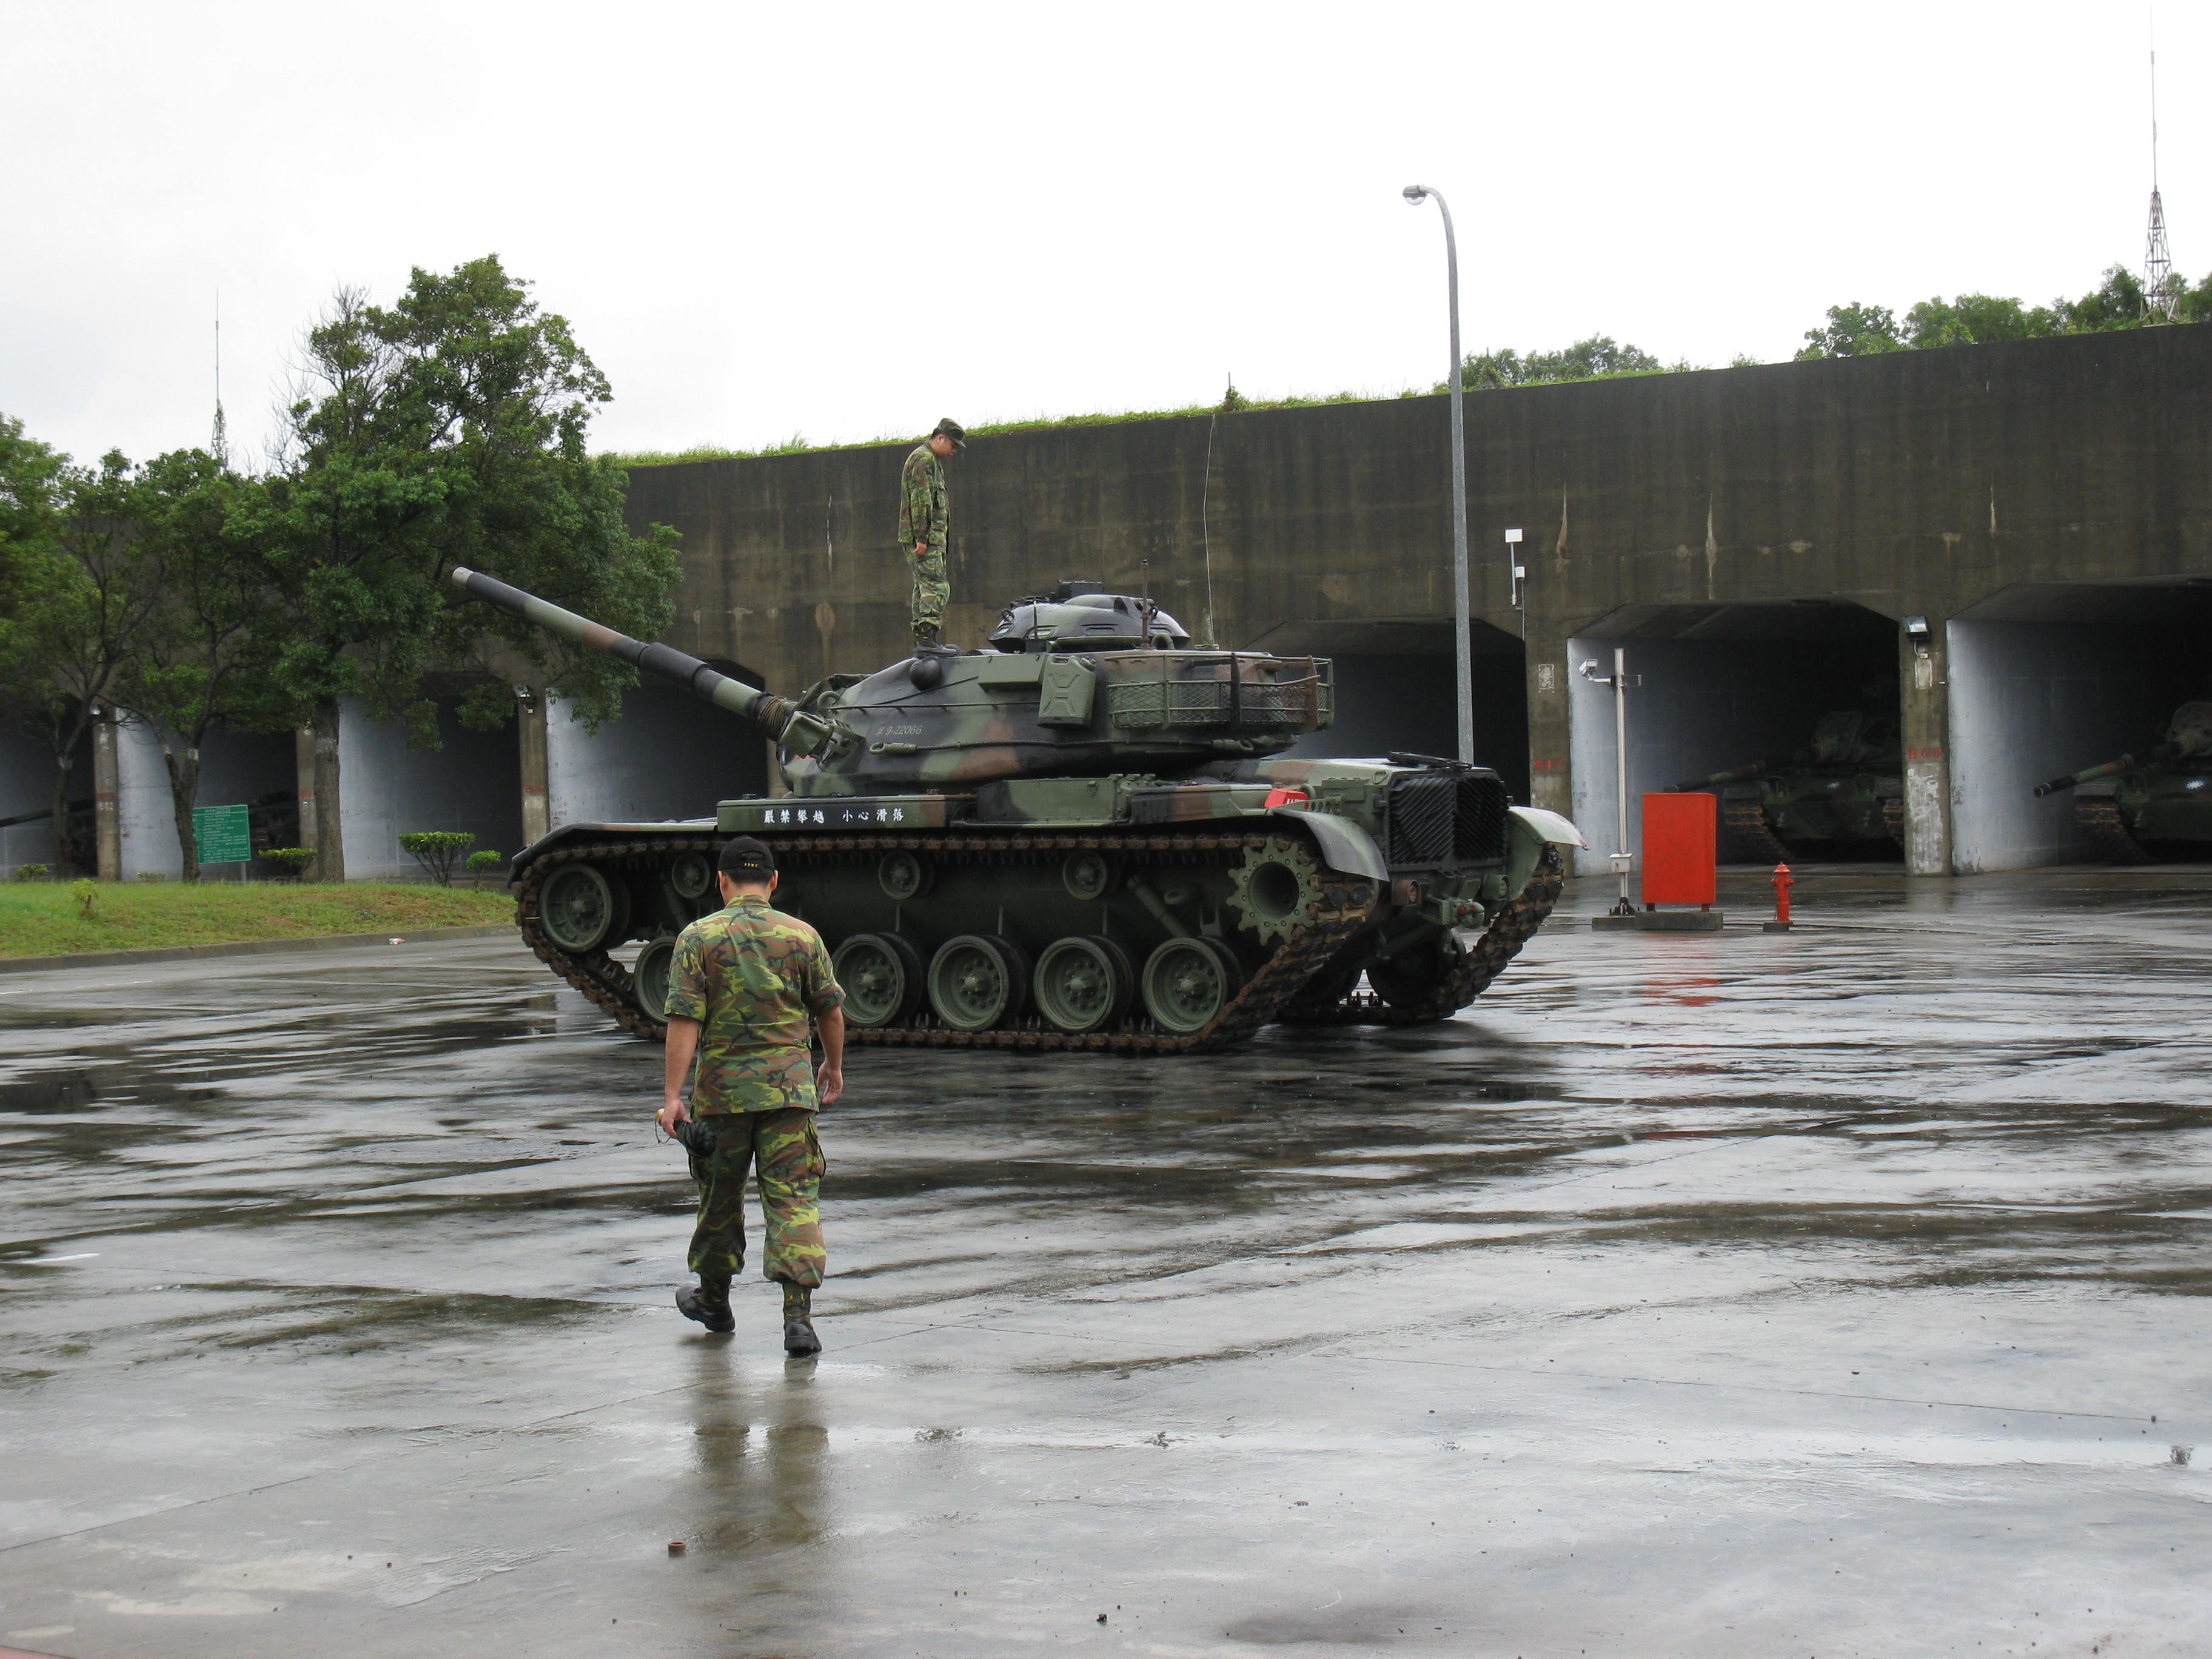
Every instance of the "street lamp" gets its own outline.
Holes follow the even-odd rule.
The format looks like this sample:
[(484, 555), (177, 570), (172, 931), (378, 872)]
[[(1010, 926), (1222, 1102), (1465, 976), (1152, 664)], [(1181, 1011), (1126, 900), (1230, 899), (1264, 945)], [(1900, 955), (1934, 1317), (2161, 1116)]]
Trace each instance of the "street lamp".
[(1442, 214), (1447, 249), (1450, 365), (1448, 377), (1454, 573), (1454, 615), (1456, 671), (1458, 758), (1463, 763), (1474, 762), (1471, 669), (1471, 634), (1461, 347), (1455, 239), (1449, 208), (1440, 191), (1417, 183), (1406, 186), (1401, 193), (1410, 206), (1433, 198)]

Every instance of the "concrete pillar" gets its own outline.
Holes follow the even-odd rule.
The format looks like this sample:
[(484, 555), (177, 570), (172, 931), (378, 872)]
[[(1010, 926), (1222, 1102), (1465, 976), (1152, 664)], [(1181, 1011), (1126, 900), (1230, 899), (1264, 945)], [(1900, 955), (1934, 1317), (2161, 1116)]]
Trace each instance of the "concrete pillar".
[(517, 737), (520, 774), (522, 837), (526, 845), (533, 844), (550, 833), (552, 827), (548, 792), (550, 784), (546, 700), (544, 691), (532, 688), (530, 695), (518, 699)]
[(102, 729), (113, 733), (115, 808), (119, 855), (117, 879), (134, 879), (145, 875), (175, 878), (182, 873), (182, 854), (177, 834), (173, 790), (160, 737), (143, 724), (136, 720)]
[(1565, 632), (1555, 624), (1547, 624), (1540, 634), (1532, 621), (1526, 658), (1528, 695), (1531, 805), (1568, 814), (1571, 806), (1571, 729), (1568, 681), (1572, 670)]
[(103, 715), (95, 719), (94, 726), (94, 765), (96, 877), (102, 881), (118, 881), (123, 878), (119, 769), (117, 722), (110, 716)]
[(1905, 864), (1909, 875), (1953, 874), (1948, 629), (1944, 618), (1929, 614), (1925, 635), (1905, 630), (1900, 634), (1901, 733), (1905, 756)]
[(294, 732), (295, 769), (299, 810), (300, 846), (309, 848), (318, 848), (314, 736), (312, 726), (301, 726)]

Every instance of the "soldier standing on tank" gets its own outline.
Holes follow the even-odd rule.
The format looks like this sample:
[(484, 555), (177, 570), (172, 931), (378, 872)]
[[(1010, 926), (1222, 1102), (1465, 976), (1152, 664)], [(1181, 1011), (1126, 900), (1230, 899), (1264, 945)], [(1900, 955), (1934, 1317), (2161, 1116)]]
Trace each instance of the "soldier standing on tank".
[[(678, 1310), (716, 1333), (734, 1329), (728, 1289), (744, 1262), (744, 1193), (749, 1164), (757, 1166), (764, 1229), (763, 1272), (782, 1285), (785, 1350), (793, 1358), (816, 1354), (821, 1346), (811, 1323), (811, 1291), (822, 1283), (825, 1260), (817, 1192), (825, 1165), (816, 1127), (816, 1108), (835, 1102), (842, 1091), (843, 999), (823, 943), (812, 926), (769, 906), (779, 881), (770, 849), (756, 839), (740, 836), (720, 848), (719, 882), (726, 908), (683, 929), (672, 963), (661, 1128), (685, 1143), (700, 1200), (687, 1261), (699, 1285), (677, 1293)], [(820, 1034), (823, 1058), (817, 1074), (810, 1062), (808, 1016)], [(696, 1057), (698, 1068), (688, 1105), (682, 1092)]]
[(911, 628), (917, 654), (954, 654), (939, 639), (949, 595), (945, 562), (950, 515), (943, 462), (965, 447), (964, 428), (947, 417), (908, 456), (902, 469), (898, 526), (899, 538), (912, 564)]

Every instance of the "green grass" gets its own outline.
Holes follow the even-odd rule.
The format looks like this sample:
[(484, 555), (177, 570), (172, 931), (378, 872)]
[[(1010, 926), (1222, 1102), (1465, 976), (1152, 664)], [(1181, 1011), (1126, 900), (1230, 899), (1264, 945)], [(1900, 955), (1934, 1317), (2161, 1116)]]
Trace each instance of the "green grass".
[(401, 935), (424, 928), (510, 921), (514, 901), (503, 890), (392, 884), (325, 884), (278, 883), (152, 883), (99, 884), (92, 917), (84, 919), (67, 883), (0, 883), (0, 958), (362, 933)]
[[(1092, 413), (989, 422), (967, 427), (970, 439), (1020, 432), (1270, 410), (1441, 395), (1445, 388), (1440, 386), (1381, 394), (1344, 392), (1325, 396), (1291, 396), (1242, 401), (1234, 410), (1207, 404), (1164, 409)], [(920, 437), (888, 434), (867, 441), (812, 444), (799, 434), (782, 444), (750, 450), (702, 443), (682, 451), (644, 451), (616, 453), (606, 457), (624, 469), (801, 453), (820, 453), (918, 442)], [(1638, 378), (1692, 371), (1696, 366), (1684, 362), (1654, 370), (1634, 370), (1588, 379)], [(1535, 386), (1580, 383), (1576, 376), (1516, 386), (1469, 389), (1469, 396), (1532, 389)], [(1753, 366), (1750, 359), (1739, 359), (1729, 367)]]

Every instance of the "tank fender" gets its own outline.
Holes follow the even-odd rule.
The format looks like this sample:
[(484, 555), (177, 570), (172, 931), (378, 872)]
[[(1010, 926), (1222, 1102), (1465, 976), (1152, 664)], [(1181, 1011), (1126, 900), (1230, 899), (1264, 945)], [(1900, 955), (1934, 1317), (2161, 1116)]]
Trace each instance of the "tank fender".
[(1587, 849), (1587, 843), (1577, 827), (1564, 816), (1548, 810), (1522, 806), (1509, 808), (1509, 816), (1544, 842)]
[(714, 818), (641, 823), (573, 823), (562, 824), (516, 854), (510, 866), (517, 875), (533, 860), (573, 843), (595, 842), (613, 835), (703, 836), (717, 834), (717, 822)]
[(1279, 806), (1270, 809), (1271, 814), (1301, 820), (1311, 832), (1325, 864), (1331, 869), (1380, 881), (1388, 880), (1388, 869), (1372, 838), (1358, 825), (1334, 814), (1295, 807)]

